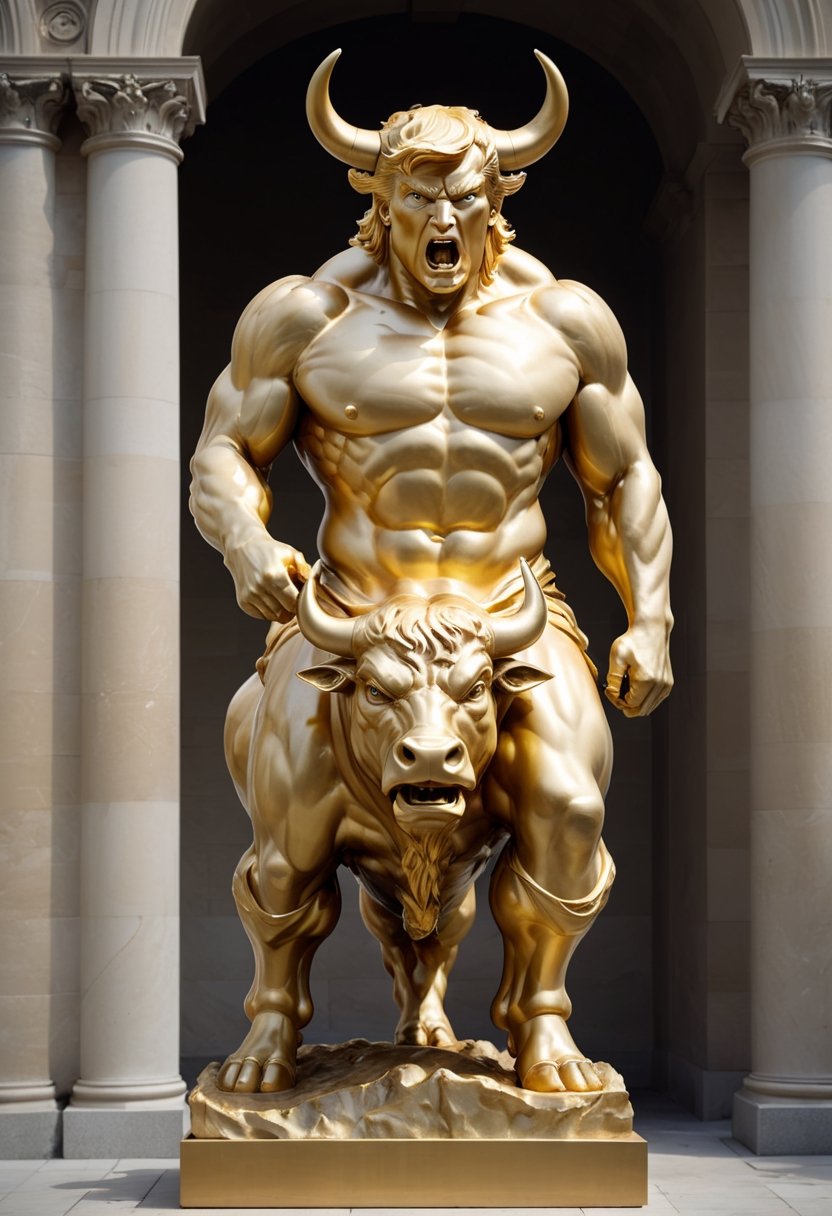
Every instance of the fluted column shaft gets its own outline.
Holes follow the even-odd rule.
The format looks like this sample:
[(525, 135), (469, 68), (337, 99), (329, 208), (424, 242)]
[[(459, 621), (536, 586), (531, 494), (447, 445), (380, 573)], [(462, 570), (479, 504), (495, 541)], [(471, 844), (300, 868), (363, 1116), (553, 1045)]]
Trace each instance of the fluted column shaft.
[[(72, 535), (74, 477), (72, 410), (64, 403), (67, 387), (56, 385), (55, 252), (55, 152), (61, 144), (54, 134), (68, 93), (58, 74), (45, 74), (37, 63), (0, 61), (0, 514), (3, 520), (0, 557), (0, 955), (4, 962), (0, 1001), (0, 1145), (4, 1157), (53, 1152), (57, 1127), (52, 1047), (53, 990), (62, 980), (73, 988), (71, 941), (64, 940), (72, 909), (60, 873), (60, 843), (70, 856), (77, 753), (74, 656), (77, 652), (76, 551)], [(57, 936), (64, 941), (64, 966), (53, 967)]]
[(832, 753), (832, 238), (832, 143), (829, 121), (832, 72), (820, 63), (809, 80), (788, 65), (756, 71), (750, 60), (728, 116), (750, 143), (745, 159), (750, 171), (750, 435), (751, 459), (752, 1071), (735, 1103), (735, 1133), (759, 1153), (832, 1151)]
[(88, 158), (84, 418), (81, 932), (81, 1076), (74, 1088), (66, 1128), (70, 1156), (137, 1155), (137, 1123), (122, 1133), (118, 1120), (78, 1121), (85, 1112), (154, 1110), (157, 1131), (159, 1110), (181, 1111), (185, 1086), (179, 1075), (179, 585), (178, 524), (180, 502), (177, 193), (178, 138), (193, 125), (195, 73), (166, 76), (163, 65), (154, 76), (96, 71), (72, 75), (79, 115), (91, 135), (81, 149)]

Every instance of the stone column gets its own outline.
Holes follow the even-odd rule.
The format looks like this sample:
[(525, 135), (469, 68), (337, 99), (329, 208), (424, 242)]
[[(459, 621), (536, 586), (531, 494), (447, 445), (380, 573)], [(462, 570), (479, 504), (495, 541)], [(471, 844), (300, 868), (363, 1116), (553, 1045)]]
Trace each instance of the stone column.
[(745, 59), (724, 92), (720, 112), (746, 136), (750, 183), (751, 736), (752, 1070), (734, 1101), (734, 1130), (737, 1137), (759, 1154), (832, 1152), (832, 698), (832, 130), (832, 62), (814, 60), (791, 62)]
[(182, 1133), (185, 1085), (179, 1074), (179, 507), (180, 503), (177, 166), (182, 156), (178, 142), (202, 117), (201, 76), (197, 60), (146, 61), (128, 65), (90, 59), (75, 62), (72, 80), (79, 116), (90, 135), (81, 149), (88, 159), (84, 419), (81, 927), (81, 1072), (64, 1119), (65, 1157), (174, 1156)]
[(71, 911), (55, 885), (61, 845), (71, 854), (71, 805), (75, 795), (74, 769), (76, 762), (73, 662), (78, 647), (73, 580), (76, 552), (66, 531), (73, 504), (71, 410), (65, 409), (56, 375), (54, 305), (55, 152), (61, 144), (55, 133), (68, 92), (59, 72), (38, 60), (0, 59), (0, 518), (0, 860), (0, 954), (3, 970), (0, 1023), (0, 1155), (4, 1157), (51, 1156), (57, 1148), (59, 1125), (51, 1053), (56, 950), (60, 960), (57, 969), (72, 967), (72, 942), (60, 937)]

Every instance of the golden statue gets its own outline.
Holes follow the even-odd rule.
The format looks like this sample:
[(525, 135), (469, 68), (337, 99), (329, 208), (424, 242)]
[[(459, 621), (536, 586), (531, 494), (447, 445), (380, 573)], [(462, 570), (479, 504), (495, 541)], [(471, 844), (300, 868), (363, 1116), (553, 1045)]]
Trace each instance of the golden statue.
[[(338, 865), (348, 865), (360, 881), (362, 918), (379, 941), (400, 1011), (396, 1042), (444, 1047), (456, 1041), (442, 1004), (449, 973), (474, 913), (474, 880), (492, 852), (506, 842), (491, 883), (491, 907), (505, 944), (504, 971), (491, 1016), (506, 1033), (521, 1087), (544, 1092), (601, 1090), (603, 1081), (568, 1033), (567, 962), (607, 900), (615, 869), (600, 836), (612, 760), (611, 739), (584, 639), (545, 559), (546, 524), (537, 498), (543, 481), (562, 453), (584, 496), (591, 553), (624, 602), (629, 625), (611, 648), (605, 695), (628, 716), (648, 715), (670, 691), (668, 578), (672, 539), (658, 477), (646, 448), (642, 400), (628, 375), (624, 337), (605, 303), (580, 283), (557, 281), (541, 263), (516, 248), (501, 206), (525, 181), (520, 169), (542, 157), (559, 138), (569, 106), (558, 68), (537, 52), (548, 89), (539, 115), (519, 130), (496, 131), (470, 109), (432, 105), (393, 114), (379, 132), (356, 129), (335, 114), (327, 90), (337, 51), (314, 74), (306, 101), (310, 125), (324, 148), (350, 166), (350, 182), (373, 200), (350, 245), (310, 277), (292, 276), (268, 286), (249, 305), (236, 328), (230, 364), (211, 390), (204, 429), (193, 462), (192, 510), (203, 536), (224, 555), (243, 610), (272, 623), (265, 655), (228, 710), (225, 753), (239, 794), (252, 819), (254, 841), (235, 871), (234, 894), (257, 961), (255, 979), (245, 1004), (252, 1029), (218, 1073), (224, 1091), (273, 1092), (293, 1086), (299, 1033), (312, 1015), (308, 975), (315, 949), (334, 927), (339, 912)], [(270, 537), (269, 465), (290, 440), (326, 497), (314, 575), (301, 552)]]

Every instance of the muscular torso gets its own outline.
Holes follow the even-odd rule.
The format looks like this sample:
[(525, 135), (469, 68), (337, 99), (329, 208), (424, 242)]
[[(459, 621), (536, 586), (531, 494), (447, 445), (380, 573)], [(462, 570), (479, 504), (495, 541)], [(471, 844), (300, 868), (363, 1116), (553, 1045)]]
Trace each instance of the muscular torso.
[(349, 287), (344, 308), (303, 351), (294, 370), (294, 383), (305, 405), (296, 435), (297, 449), (325, 493), (327, 507), (318, 546), (326, 568), (336, 573), (345, 593), (376, 600), (400, 580), (454, 580), (486, 597), (517, 572), (518, 557), (541, 553), (547, 531), (537, 500), (540, 485), (561, 451), (560, 417), (573, 399), (579, 383), (577, 360), (562, 336), (536, 312), (529, 290), (491, 299), (453, 318), (440, 331), (416, 309)]

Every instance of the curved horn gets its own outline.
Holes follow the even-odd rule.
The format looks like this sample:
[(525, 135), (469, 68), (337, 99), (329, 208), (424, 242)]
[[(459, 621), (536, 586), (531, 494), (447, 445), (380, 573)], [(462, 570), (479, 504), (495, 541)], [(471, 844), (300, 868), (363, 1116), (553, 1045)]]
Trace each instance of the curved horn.
[(320, 566), (317, 562), (309, 578), (302, 588), (297, 603), (297, 618), (300, 629), (305, 638), (319, 649), (344, 657), (354, 657), (352, 644), (355, 621), (350, 618), (341, 618), (330, 615), (322, 607), (317, 597), (317, 580)]
[(307, 90), (306, 103), (307, 118), (313, 134), (330, 154), (350, 166), (373, 172), (381, 149), (380, 132), (358, 128), (345, 122), (337, 113), (332, 105), (329, 94), (329, 83), (335, 63), (341, 54), (341, 49), (336, 49), (324, 60), (312, 76)]
[(525, 559), (521, 559), (521, 569), (525, 591), (523, 603), (516, 613), (509, 617), (492, 617), (491, 622), (495, 636), (493, 658), (506, 657), (529, 646), (539, 638), (545, 627), (548, 616), (546, 598), (537, 580), (532, 573)]
[(536, 49), (534, 53), (540, 63), (546, 77), (547, 91), (542, 107), (533, 119), (522, 127), (509, 131), (491, 128), (497, 151), (500, 168), (504, 170), (516, 170), (529, 165), (542, 158), (557, 142), (565, 126), (569, 110), (568, 92), (561, 73), (551, 60)]

